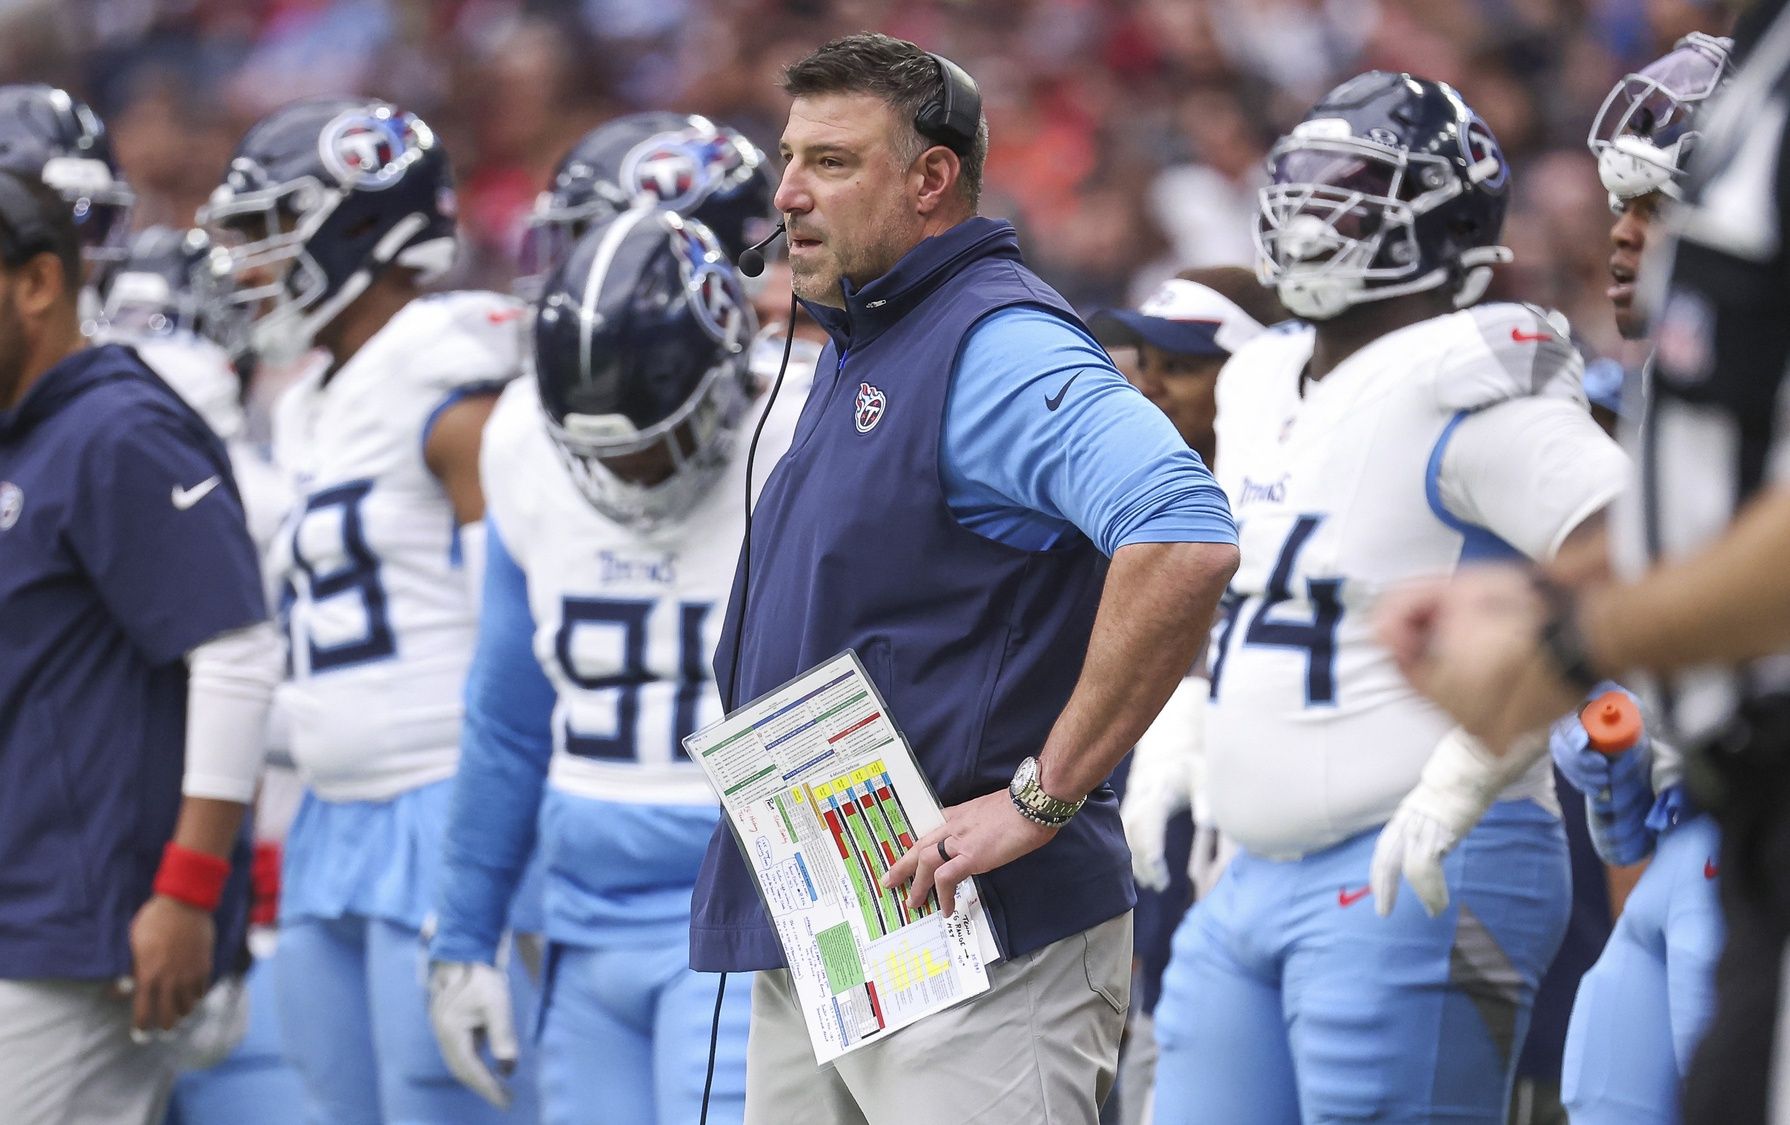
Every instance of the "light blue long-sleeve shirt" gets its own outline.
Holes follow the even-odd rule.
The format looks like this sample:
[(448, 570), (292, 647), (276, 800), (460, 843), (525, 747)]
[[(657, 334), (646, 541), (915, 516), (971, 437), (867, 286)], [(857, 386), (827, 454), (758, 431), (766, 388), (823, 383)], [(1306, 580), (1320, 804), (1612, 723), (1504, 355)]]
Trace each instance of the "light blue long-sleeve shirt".
[(965, 527), (1010, 546), (1036, 550), (1052, 547), (1077, 527), (1108, 556), (1125, 544), (1174, 541), (1236, 543), (1236, 530), (1226, 498), (1208, 470), (1161, 411), (1123, 378), (1099, 344), (1073, 325), (1044, 309), (1020, 306), (993, 312), (971, 331), (961, 351), (948, 400), (940, 454), (941, 473), (951, 511)]
[(500, 939), (511, 899), (534, 848), (537, 817), (552, 751), (551, 719), (556, 695), (532, 650), (534, 624), (528, 602), (526, 577), (505, 546), (496, 524), (487, 519), (486, 560), (477, 643), (466, 681), (462, 744), (448, 829), (444, 836), (436, 934), (430, 956), (443, 961), (491, 961)]

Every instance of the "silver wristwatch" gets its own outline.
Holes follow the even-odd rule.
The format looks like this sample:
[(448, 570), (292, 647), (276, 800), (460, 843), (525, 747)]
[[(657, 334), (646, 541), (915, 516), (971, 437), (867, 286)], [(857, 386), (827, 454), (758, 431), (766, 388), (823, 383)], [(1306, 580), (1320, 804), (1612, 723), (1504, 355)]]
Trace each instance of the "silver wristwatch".
[(1042, 826), (1054, 829), (1061, 828), (1079, 811), (1086, 797), (1072, 802), (1050, 796), (1040, 785), (1040, 766), (1036, 757), (1029, 757), (1020, 762), (1007, 789), (1017, 811), (1027, 819)]

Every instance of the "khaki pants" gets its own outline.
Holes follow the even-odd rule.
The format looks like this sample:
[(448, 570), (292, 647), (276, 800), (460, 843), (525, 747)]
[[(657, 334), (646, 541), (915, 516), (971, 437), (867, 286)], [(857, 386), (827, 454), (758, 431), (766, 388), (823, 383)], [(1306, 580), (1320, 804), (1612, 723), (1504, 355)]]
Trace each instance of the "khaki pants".
[(831, 1067), (817, 1068), (787, 970), (760, 972), (755, 979), (747, 1058), (746, 1125), (1091, 1125), (1114, 1081), (1121, 1033), (1129, 1003), (1133, 924), (1129, 913), (990, 969), (990, 990), (844, 1057)]
[(159, 1041), (139, 1046), (129, 1038), (131, 1003), (115, 996), (109, 983), (59, 980), (0, 980), (0, 1121), (8, 1125), (161, 1125), (175, 1072), (173, 1044)]

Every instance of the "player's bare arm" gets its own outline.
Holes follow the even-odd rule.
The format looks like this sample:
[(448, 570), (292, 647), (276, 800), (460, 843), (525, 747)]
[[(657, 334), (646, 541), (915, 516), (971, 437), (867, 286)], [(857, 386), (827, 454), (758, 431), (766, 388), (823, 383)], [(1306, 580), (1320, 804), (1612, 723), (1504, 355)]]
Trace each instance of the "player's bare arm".
[(495, 393), (468, 396), (447, 407), (436, 420), (425, 443), (425, 463), (442, 484), (454, 508), (456, 522), (462, 525), (475, 523), (484, 517), (485, 504), (479, 480), (479, 453), (483, 429), (497, 401)]

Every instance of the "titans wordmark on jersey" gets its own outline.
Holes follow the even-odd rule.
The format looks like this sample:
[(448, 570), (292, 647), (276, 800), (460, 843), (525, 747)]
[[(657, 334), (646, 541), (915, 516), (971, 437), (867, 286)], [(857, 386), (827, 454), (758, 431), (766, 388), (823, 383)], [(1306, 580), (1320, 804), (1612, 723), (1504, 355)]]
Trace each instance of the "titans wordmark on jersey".
[[(535, 628), (534, 653), (556, 691), (550, 784), (562, 791), (597, 800), (645, 804), (714, 804), (713, 792), (682, 748), (682, 738), (721, 714), (710, 666), (739, 552), (746, 465), (744, 444), (757, 418), (748, 416), (729, 468), (685, 517), (648, 532), (623, 527), (598, 514), (576, 489), (546, 429), (535, 386), (525, 380), (506, 389), (487, 429), (482, 463), (489, 518), (525, 575)], [(792, 370), (759, 446), (754, 484), (759, 486), (786, 446), (812, 373)]]
[(289, 633), (291, 673), (278, 698), (290, 717), (292, 756), (308, 783), (326, 800), (380, 800), (452, 775), (457, 762), (462, 688), (477, 629), (473, 601), (460, 559), (455, 515), (448, 496), (423, 459), (428, 430), (442, 409), (469, 394), (496, 391), (520, 370), (522, 305), (495, 293), (455, 292), (414, 300), (325, 382), (323, 369), (313, 370), (281, 399), (275, 414), (274, 460), (293, 482), (297, 499), (270, 553), (269, 567), (282, 586), (282, 615)]
[[(1466, 557), (1545, 552), (1620, 487), (1621, 457), (1585, 415), (1579, 381), (1583, 366), (1560, 330), (1530, 306), (1495, 304), (1432, 319), (1389, 334), (1354, 353), (1319, 382), (1303, 380), (1314, 338), (1309, 327), (1272, 332), (1244, 347), (1225, 365), (1218, 384), (1216, 474), (1232, 502), (1239, 528), (1241, 561), (1214, 629), (1210, 658), (1212, 697), (1207, 738), (1210, 800), (1218, 827), (1257, 854), (1288, 858), (1313, 852), (1386, 821), (1451, 722), (1412, 690), (1373, 635), (1371, 607), (1386, 588), (1405, 579), (1447, 573)], [(1513, 448), (1508, 481), (1480, 471), (1452, 442), (1483, 447), (1495, 431), (1551, 433), (1564, 412), (1565, 436), (1549, 436), (1550, 448)], [(1496, 496), (1533, 488), (1541, 466), (1559, 465), (1565, 478), (1575, 457), (1588, 468), (1548, 487), (1556, 494), (1546, 501), (1498, 504)], [(1545, 762), (1510, 795), (1547, 795)], [(1525, 408), (1510, 400), (1529, 400), (1547, 426), (1524, 422)]]

